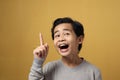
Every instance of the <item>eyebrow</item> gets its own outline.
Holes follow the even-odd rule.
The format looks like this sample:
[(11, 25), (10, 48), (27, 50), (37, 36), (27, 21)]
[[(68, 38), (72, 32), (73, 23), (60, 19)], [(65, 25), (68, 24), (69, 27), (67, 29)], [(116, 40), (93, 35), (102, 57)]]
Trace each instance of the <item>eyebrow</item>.
[[(63, 29), (64, 31), (68, 31), (72, 32), (72, 30), (68, 29)], [(58, 30), (54, 32), (54, 34), (60, 31)]]

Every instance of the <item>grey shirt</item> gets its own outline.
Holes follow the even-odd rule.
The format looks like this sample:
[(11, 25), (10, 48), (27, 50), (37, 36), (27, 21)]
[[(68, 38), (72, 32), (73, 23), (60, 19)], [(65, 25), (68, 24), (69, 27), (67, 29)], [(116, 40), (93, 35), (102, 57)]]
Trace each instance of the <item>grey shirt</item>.
[(99, 69), (85, 60), (83, 60), (83, 62), (79, 65), (73, 68), (71, 68), (67, 66), (65, 66), (61, 60), (58, 60), (50, 62), (43, 66), (45, 67), (42, 67), (42, 65), (44, 61), (45, 60), (40, 59), (42, 60), (37, 60), (36, 58), (33, 62), (29, 76), (29, 80), (102, 80), (100, 71), (99, 70)]

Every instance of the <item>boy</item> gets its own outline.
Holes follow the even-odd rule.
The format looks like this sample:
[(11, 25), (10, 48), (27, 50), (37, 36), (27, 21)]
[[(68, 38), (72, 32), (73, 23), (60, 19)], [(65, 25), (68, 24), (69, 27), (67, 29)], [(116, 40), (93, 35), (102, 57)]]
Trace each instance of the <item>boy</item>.
[(84, 30), (83, 26), (80, 22), (72, 20), (72, 19), (68, 17), (63, 17), (65, 18), (59, 18), (54, 21), (53, 26), (51, 30), (52, 34), (52, 38), (54, 42), (54, 45), (57, 51), (61, 56), (61, 59), (47, 63), (43, 68), (43, 64), (47, 56), (49, 47), (47, 44), (48, 43), (44, 44), (43, 39), (41, 33), (40, 36), (40, 44), (42, 44), (33, 51), (34, 59), (33, 64), (31, 68), (31, 71), (29, 75), (29, 80), (102, 80), (101, 78), (101, 74), (98, 68), (96, 68), (96, 67), (85, 60), (78, 55), (82, 47), (82, 45), (84, 37)]

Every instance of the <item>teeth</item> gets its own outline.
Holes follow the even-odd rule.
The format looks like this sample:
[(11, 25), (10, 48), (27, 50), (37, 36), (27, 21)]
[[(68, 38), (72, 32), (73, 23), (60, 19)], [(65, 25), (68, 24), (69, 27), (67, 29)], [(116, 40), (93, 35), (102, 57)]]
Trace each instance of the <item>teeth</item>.
[(65, 42), (64, 44), (60, 44), (59, 47), (66, 46)]
[(58, 46), (65, 46), (67, 44), (61, 44)]
[(61, 49), (64, 49), (68, 48), (68, 45), (65, 43), (61, 44), (60, 43), (58, 47)]

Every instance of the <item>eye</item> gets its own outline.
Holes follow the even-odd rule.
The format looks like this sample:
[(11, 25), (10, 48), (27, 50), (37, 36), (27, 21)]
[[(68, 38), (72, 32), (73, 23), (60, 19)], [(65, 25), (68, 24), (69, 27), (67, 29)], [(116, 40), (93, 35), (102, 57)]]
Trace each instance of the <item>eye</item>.
[(67, 33), (63, 34), (67, 36), (71, 34), (68, 32)]
[(59, 34), (55, 34), (54, 37), (55, 38), (61, 37), (60, 36)]

